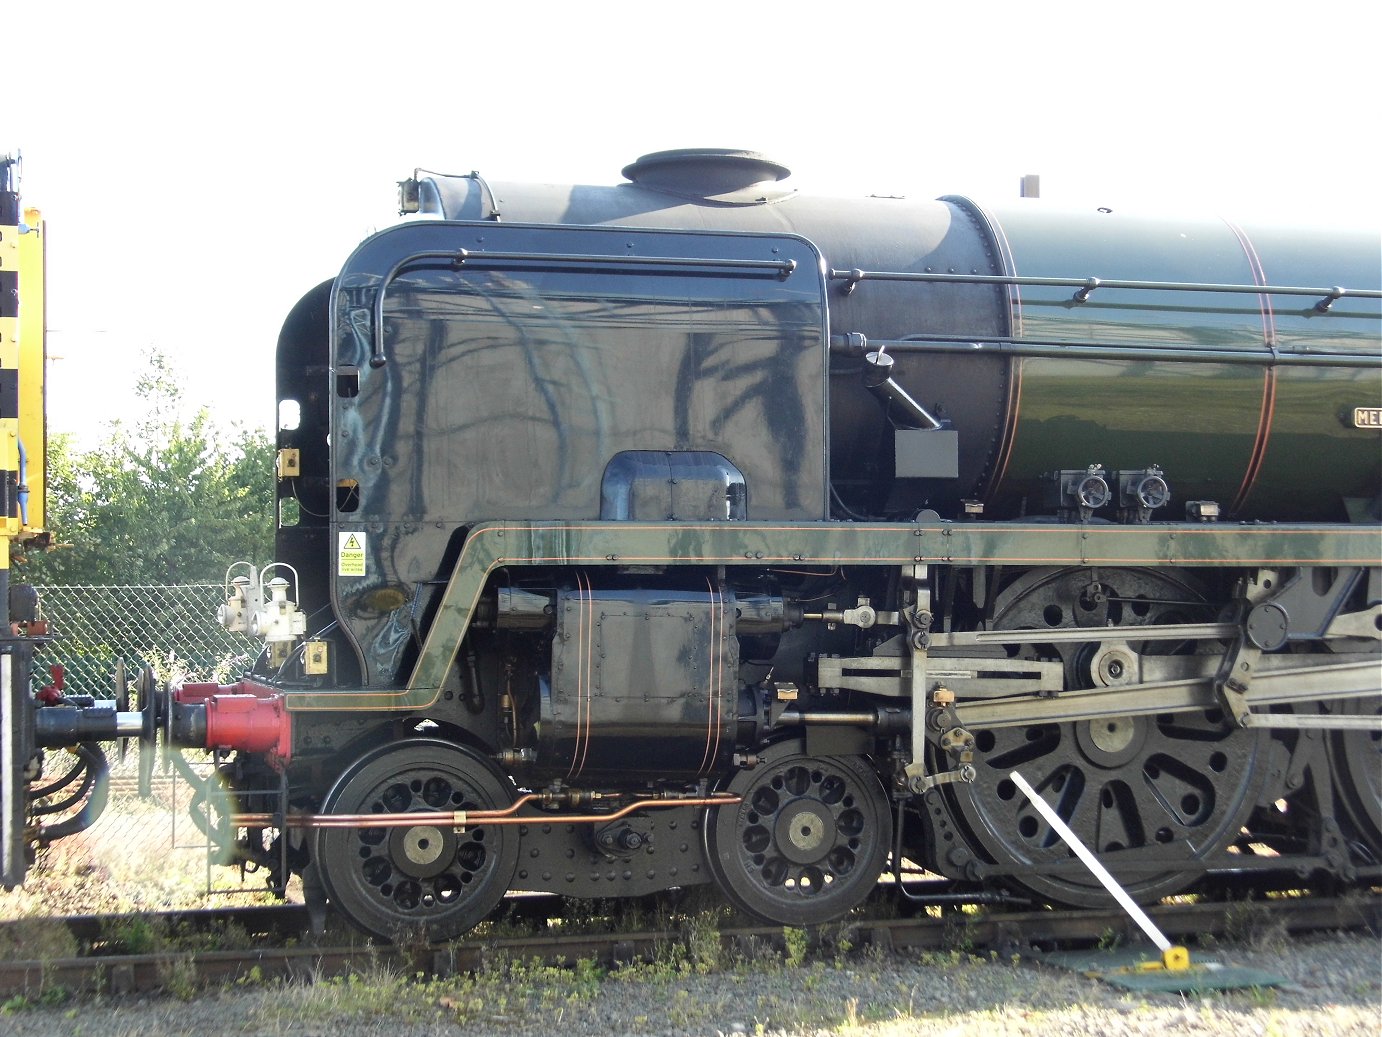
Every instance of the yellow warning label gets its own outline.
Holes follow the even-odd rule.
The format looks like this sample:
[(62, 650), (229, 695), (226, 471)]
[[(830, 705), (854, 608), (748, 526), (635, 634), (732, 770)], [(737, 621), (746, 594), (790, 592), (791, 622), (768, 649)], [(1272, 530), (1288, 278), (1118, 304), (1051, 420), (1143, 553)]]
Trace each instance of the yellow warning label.
[(367, 538), (364, 532), (339, 532), (338, 537), (338, 576), (366, 576), (366, 552)]

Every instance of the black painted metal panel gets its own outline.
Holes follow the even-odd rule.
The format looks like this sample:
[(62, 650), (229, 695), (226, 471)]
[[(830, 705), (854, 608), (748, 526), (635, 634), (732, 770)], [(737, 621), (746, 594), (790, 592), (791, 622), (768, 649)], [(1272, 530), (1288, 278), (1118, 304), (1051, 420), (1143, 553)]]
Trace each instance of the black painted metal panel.
[[(397, 679), (413, 634), (413, 602), (420, 584), (449, 576), (442, 564), (457, 530), (486, 519), (598, 519), (603, 473), (612, 457), (629, 450), (714, 452), (742, 473), (756, 519), (806, 520), (826, 518), (826, 315), (820, 258), (808, 242), (788, 236), (414, 222), (377, 235), (359, 249), (335, 283), (332, 306), (335, 377), (331, 430), (337, 616), (358, 643), (371, 685)], [(363, 556), (338, 547), (352, 534)]]

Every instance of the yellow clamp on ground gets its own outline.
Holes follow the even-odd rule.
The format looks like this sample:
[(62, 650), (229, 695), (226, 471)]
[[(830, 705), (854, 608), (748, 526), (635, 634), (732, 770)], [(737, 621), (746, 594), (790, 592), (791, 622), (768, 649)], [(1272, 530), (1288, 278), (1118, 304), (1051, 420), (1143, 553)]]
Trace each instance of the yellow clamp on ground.
[(1187, 948), (1183, 946), (1172, 946), (1162, 952), (1162, 966), (1168, 971), (1188, 971), (1191, 966), (1190, 954)]
[[(1162, 952), (1160, 960), (1145, 961), (1129, 967), (1112, 970), (1121, 973), (1170, 972), (1182, 972), (1191, 970), (1191, 961), (1188, 949), (1183, 946), (1171, 946)], [(1098, 977), (1098, 971), (1086, 974)]]

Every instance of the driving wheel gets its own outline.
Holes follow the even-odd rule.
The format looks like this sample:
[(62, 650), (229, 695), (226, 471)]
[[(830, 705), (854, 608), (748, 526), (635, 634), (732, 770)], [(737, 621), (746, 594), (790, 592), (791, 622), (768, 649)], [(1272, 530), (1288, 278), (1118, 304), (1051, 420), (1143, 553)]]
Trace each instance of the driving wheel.
[[(1219, 708), (1148, 715), (1112, 716), (1066, 723), (1036, 723), (975, 731), (975, 782), (948, 786), (945, 791), (969, 836), (969, 843), (1008, 884), (1048, 900), (1078, 906), (1112, 900), (1008, 777), (1016, 769), (1037, 790), (1136, 900), (1147, 902), (1183, 889), (1201, 875), (1207, 863), (1238, 839), (1265, 783), (1268, 733), (1238, 728)], [(1087, 569), (1035, 570), (1009, 585), (996, 602), (994, 625), (998, 629), (1089, 628), (1089, 643), (1061, 642), (1038, 651), (1065, 660), (1067, 688), (1115, 684), (1129, 676), (1138, 655), (1222, 653), (1222, 646), (1137, 640), (1138, 626), (1205, 621), (1213, 610), (1187, 576), (1146, 569), (1106, 570), (1096, 583)]]

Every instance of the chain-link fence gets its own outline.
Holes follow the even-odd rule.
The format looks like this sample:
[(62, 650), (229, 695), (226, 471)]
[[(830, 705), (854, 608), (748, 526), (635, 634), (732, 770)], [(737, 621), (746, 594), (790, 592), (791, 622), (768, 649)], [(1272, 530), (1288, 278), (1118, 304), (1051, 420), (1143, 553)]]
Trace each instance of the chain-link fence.
[[(21, 891), (0, 895), (0, 918), (29, 913), (126, 911), (194, 907), (204, 903), (209, 890), (240, 889), (236, 872), (208, 867), (206, 841), (187, 815), (194, 790), (176, 773), (156, 764), (149, 799), (138, 795), (138, 746), (131, 744), (123, 761), (120, 746), (105, 746), (111, 773), (109, 803), (98, 821), (85, 831), (42, 850)], [(221, 586), (40, 586), (41, 609), (56, 641), (35, 656), (34, 685), (51, 684), (50, 666), (64, 665), (66, 692), (109, 699), (117, 696), (116, 665), (123, 660), (127, 689), (134, 695), (142, 668), (151, 667), (158, 681), (207, 680), (225, 682), (248, 670), (260, 646), (254, 638), (225, 631), (215, 618), (223, 594)], [(58, 776), (73, 762), (64, 750), (47, 750), (44, 777)], [(203, 754), (186, 754), (202, 774), (210, 771)], [(242, 888), (254, 892), (264, 888), (251, 877)]]
[(58, 643), (38, 657), (36, 678), (47, 682), (46, 656), (66, 667), (68, 691), (104, 698), (115, 698), (114, 674), (119, 660), (123, 660), (132, 689), (142, 668), (149, 665), (160, 680), (178, 679), (223, 680), (248, 668), (260, 644), (246, 635), (227, 632), (216, 620), (217, 609), (223, 600), (221, 585), (185, 586), (55, 586), (39, 588), (43, 612)]

